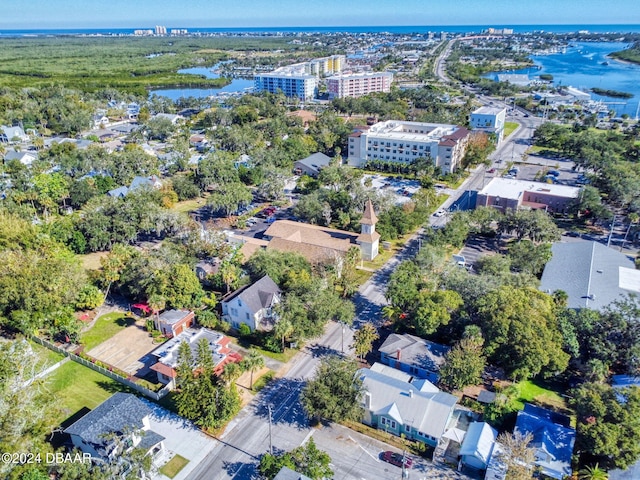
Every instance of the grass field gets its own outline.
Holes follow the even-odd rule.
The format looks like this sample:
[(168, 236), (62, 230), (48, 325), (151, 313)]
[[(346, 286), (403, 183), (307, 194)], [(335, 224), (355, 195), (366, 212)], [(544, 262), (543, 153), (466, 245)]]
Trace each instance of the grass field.
[(166, 464), (160, 468), (160, 473), (170, 478), (174, 478), (189, 462), (187, 459), (177, 454)]
[(42, 368), (46, 368), (62, 360), (65, 357), (61, 354), (53, 351), (31, 340), (29, 340), (32, 350), (38, 355), (42, 363), (44, 364)]
[(81, 342), (85, 347), (85, 351), (92, 349), (128, 326), (132, 325), (136, 320), (132, 317), (128, 317), (119, 312), (114, 312), (102, 316), (99, 318), (91, 329), (81, 335)]
[(188, 213), (194, 211), (203, 206), (206, 205), (206, 200), (201, 198), (186, 200), (176, 203), (171, 209), (171, 210), (182, 213)]
[(54, 371), (48, 378), (51, 382), (47, 385), (52, 397), (56, 399), (53, 419), (57, 425), (84, 408), (93, 409), (117, 391), (126, 391), (126, 387), (103, 375), (73, 361), (69, 361)]
[(505, 122), (504, 134), (504, 138), (506, 138), (520, 125), (516, 122)]
[(88, 254), (78, 255), (77, 256), (85, 270), (99, 270), (101, 267), (100, 259), (104, 257), (110, 252), (96, 252)]
[(519, 402), (521, 402), (521, 408), (524, 408), (524, 403), (532, 402), (539, 405), (549, 407), (555, 410), (566, 411), (567, 407), (566, 400), (556, 392), (546, 388), (529, 380), (518, 383), (520, 394)]

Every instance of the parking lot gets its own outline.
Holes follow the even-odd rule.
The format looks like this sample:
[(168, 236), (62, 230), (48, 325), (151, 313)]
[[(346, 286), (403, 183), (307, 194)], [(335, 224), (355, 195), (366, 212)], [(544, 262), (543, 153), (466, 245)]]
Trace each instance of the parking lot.
[(395, 195), (396, 204), (400, 204), (408, 202), (411, 198), (420, 188), (420, 184), (418, 180), (401, 179), (397, 177), (381, 175), (370, 175), (368, 174), (363, 176), (362, 183), (365, 186), (367, 179), (371, 179), (371, 189), (387, 193), (391, 193)]

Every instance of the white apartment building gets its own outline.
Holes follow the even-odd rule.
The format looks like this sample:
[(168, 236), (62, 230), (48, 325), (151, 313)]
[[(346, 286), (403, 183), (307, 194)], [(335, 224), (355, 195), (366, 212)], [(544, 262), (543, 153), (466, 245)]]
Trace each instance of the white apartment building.
[(504, 130), (506, 118), (506, 108), (489, 107), (483, 106), (472, 112), (470, 116), (470, 124), (473, 131), (482, 131), (486, 133), (495, 135), (498, 145), (502, 142), (504, 135)]
[(346, 64), (346, 57), (343, 55), (331, 55), (333, 56), (314, 59), (305, 64), (307, 73), (308, 73), (320, 76), (324, 76), (339, 73), (343, 70)]
[(266, 91), (272, 93), (278, 93), (280, 90), (286, 97), (291, 98), (296, 97), (302, 101), (307, 101), (313, 99), (317, 91), (318, 81), (316, 76), (302, 73), (296, 73), (285, 70), (276, 71), (264, 74), (259, 74), (254, 77), (254, 91), (259, 92)]
[(465, 128), (453, 125), (388, 120), (363, 129), (350, 135), (348, 150), (349, 163), (358, 167), (370, 161), (395, 162), (409, 164), (419, 158), (429, 158), (444, 174), (453, 172), (459, 166), (465, 151), (470, 131)]
[(360, 72), (362, 73), (343, 74), (330, 77), (326, 80), (328, 93), (330, 98), (358, 97), (376, 92), (389, 92), (393, 78), (393, 74), (389, 72)]

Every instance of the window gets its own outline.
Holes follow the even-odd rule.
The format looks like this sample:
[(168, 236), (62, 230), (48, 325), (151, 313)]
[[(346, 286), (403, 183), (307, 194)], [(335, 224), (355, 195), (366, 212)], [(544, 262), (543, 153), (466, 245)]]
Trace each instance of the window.
[(231, 308), (231, 313), (233, 316), (237, 316), (238, 314), (238, 310), (235, 308)]
[(250, 320), (250, 315), (247, 311), (246, 314), (246, 320)]
[(411, 426), (409, 425), (405, 425), (405, 431), (407, 432), (411, 432)]

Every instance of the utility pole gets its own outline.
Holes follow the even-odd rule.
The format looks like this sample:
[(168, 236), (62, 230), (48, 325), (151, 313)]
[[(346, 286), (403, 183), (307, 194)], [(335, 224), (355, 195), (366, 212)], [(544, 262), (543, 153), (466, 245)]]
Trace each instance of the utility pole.
[(615, 224), (616, 215), (614, 215), (611, 225), (610, 233), (608, 238), (607, 247), (609, 247), (611, 242), (613, 232)]
[(272, 415), (271, 404), (267, 405), (269, 417), (269, 451), (270, 455), (273, 455), (272, 434)]

